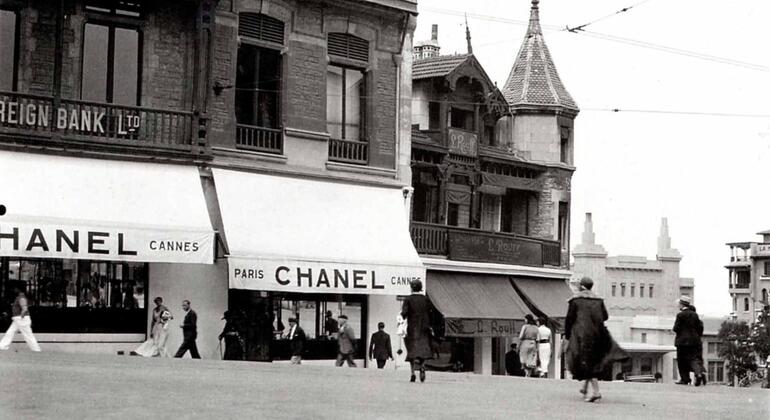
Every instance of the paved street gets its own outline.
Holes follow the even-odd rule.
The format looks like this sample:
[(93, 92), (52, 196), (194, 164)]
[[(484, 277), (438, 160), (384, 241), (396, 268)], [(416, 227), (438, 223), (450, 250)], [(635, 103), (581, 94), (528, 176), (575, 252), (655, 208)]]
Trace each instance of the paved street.
[(770, 392), (759, 389), (734, 389), (722, 386), (699, 388), (654, 384), (602, 383), (603, 400), (592, 405), (581, 401), (575, 381), (557, 381), (430, 372), (427, 383), (409, 383), (407, 370), (371, 370), (203, 360), (145, 359), (136, 357), (50, 353), (19, 352), (0, 352), (0, 418), (274, 418), (395, 419), (428, 418), (493, 418), (690, 419), (770, 419)]

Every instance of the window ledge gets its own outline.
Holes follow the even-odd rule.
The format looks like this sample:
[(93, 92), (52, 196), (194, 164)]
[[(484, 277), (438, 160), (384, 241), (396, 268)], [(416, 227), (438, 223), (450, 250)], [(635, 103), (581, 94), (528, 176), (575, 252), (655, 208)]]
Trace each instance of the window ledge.
[(335, 162), (326, 162), (326, 168), (331, 171), (336, 171), (369, 175), (392, 178), (397, 178), (397, 171), (392, 169), (375, 168), (373, 167), (350, 164)]
[(212, 147), (212, 150), (217, 154), (227, 157), (240, 157), (249, 156), (259, 160), (277, 163), (286, 163), (288, 158), (284, 155), (280, 155), (243, 149), (218, 147)]
[(330, 135), (330, 133), (305, 130), (287, 127), (284, 127), (284, 134), (288, 136), (296, 137), (311, 140), (321, 141), (328, 142)]

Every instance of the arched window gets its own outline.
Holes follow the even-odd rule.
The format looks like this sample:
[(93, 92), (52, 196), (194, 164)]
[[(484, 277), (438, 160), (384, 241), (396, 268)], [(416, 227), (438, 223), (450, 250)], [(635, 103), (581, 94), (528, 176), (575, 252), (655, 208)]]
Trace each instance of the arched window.
[(744, 311), (748, 312), (749, 310), (749, 298), (747, 297), (745, 298), (744, 299)]
[(768, 296), (767, 289), (762, 289), (761, 296), (762, 296), (761, 300), (764, 304), (768, 304)]

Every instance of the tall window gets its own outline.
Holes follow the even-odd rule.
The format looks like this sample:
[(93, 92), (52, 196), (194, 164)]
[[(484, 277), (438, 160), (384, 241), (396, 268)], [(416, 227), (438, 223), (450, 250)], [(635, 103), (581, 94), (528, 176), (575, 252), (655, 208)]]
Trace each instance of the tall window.
[(459, 226), (459, 204), (455, 203), (447, 203), (447, 225), (452, 226)]
[(639, 294), (640, 298), (642, 298), (644, 297), (645, 285), (643, 282), (641, 285), (640, 283)]
[(431, 101), (428, 104), (429, 123), (427, 128), (430, 130), (438, 130), (440, 127), (440, 111), (441, 107), (439, 102)]
[(720, 361), (708, 361), (708, 369), (707, 373), (708, 377), (708, 381), (714, 383), (724, 382), (724, 362)]
[(647, 333), (641, 333), (641, 343), (647, 343)]
[(475, 131), (475, 124), (474, 111), (455, 107), (451, 107), (451, 111), (450, 126), (456, 128), (462, 129), (466, 131)]
[(358, 69), (334, 65), (329, 65), (327, 73), (327, 128), (332, 138), (338, 139), (360, 141), (364, 140), (364, 130), (362, 125), (364, 112), (365, 82), (364, 72)]
[(236, 123), (259, 127), (276, 129), (281, 126), (279, 113), (280, 101), (281, 73), (281, 64), (282, 58), (279, 51), (255, 46), (244, 42), (239, 46), (238, 51), (236, 80), (235, 105)]
[(567, 164), (569, 163), (569, 147), (570, 129), (567, 127), (561, 127), (560, 134), (561, 134), (560, 139), (560, 162)]
[(632, 283), (630, 287), (630, 297), (635, 297), (635, 284)]
[(614, 282), (611, 287), (611, 293), (612, 297), (615, 297), (616, 295), (616, 290), (617, 286)]
[(745, 298), (744, 299), (744, 309), (742, 309), (746, 312), (748, 312), (750, 308), (749, 302), (749, 298), (747, 297)]
[(119, 26), (108, 21), (95, 21), (86, 24), (83, 39), (83, 60), (81, 84), (81, 98), (89, 101), (113, 103), (123, 105), (138, 105), (140, 93), (141, 64), (141, 35), (138, 29), (130, 27)]
[(558, 219), (559, 223), (558, 230), (558, 239), (560, 243), (563, 250), (566, 250), (568, 246), (568, 238), (569, 234), (568, 229), (568, 223), (569, 219), (568, 210), (568, 202), (559, 202), (558, 213)]
[(763, 288), (761, 292), (761, 300), (764, 304), (768, 304), (768, 293), (767, 289)]
[(654, 298), (654, 285), (650, 284), (649, 287), (649, 298)]
[(626, 287), (625, 283), (621, 283), (621, 297), (625, 297)]
[(733, 312), (736, 312), (737, 310), (737, 298), (734, 297), (733, 300)]
[(19, 36), (18, 25), (18, 16), (16, 12), (4, 10), (0, 10), (0, 90), (9, 91), (15, 90), (17, 77), (18, 47)]
[(770, 276), (770, 261), (766, 261), (764, 264), (764, 275), (766, 276)]

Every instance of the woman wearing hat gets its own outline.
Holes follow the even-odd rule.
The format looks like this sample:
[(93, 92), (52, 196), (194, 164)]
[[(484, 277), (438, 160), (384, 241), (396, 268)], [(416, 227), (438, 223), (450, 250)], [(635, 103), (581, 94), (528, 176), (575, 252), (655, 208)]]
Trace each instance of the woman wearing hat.
[[(604, 369), (615, 361), (623, 360), (628, 357), (615, 343), (604, 325), (604, 321), (608, 319), (608, 314), (602, 299), (597, 296), (592, 292), (593, 282), (589, 277), (583, 277), (579, 284), (579, 292), (569, 300), (568, 311), (565, 322), (565, 337), (568, 341), (566, 356), (568, 365), (574, 379), (583, 381), (580, 391), (586, 402), (594, 402), (602, 397), (599, 391), (598, 378), (603, 376)], [(590, 382), (593, 392), (591, 396), (588, 395), (588, 386)]]
[(529, 377), (533, 376), (537, 365), (537, 345), (539, 338), (538, 328), (535, 324), (534, 316), (528, 313), (525, 317), (525, 325), (522, 326), (519, 337), (520, 341), (519, 348), (519, 352), (520, 360), (525, 372), (525, 376)]
[(412, 293), (403, 302), (401, 316), (407, 323), (407, 334), (404, 339), (407, 350), (407, 355), (406, 360), (410, 362), (411, 370), (411, 376), (410, 381), (414, 383), (416, 379), (415, 371), (419, 371), (420, 381), (424, 382), (426, 377), (425, 372), (425, 361), (433, 358), (431, 347), (431, 332), (429, 320), (429, 303), (427, 297), (421, 293), (422, 289), (422, 282), (419, 280), (413, 280), (410, 284)]
[(244, 360), (243, 344), (241, 320), (232, 312), (228, 310), (224, 312), (222, 319), (226, 321), (222, 332), (220, 333), (219, 338), (220, 342), (224, 339), (225, 348), (224, 349), (223, 360)]

